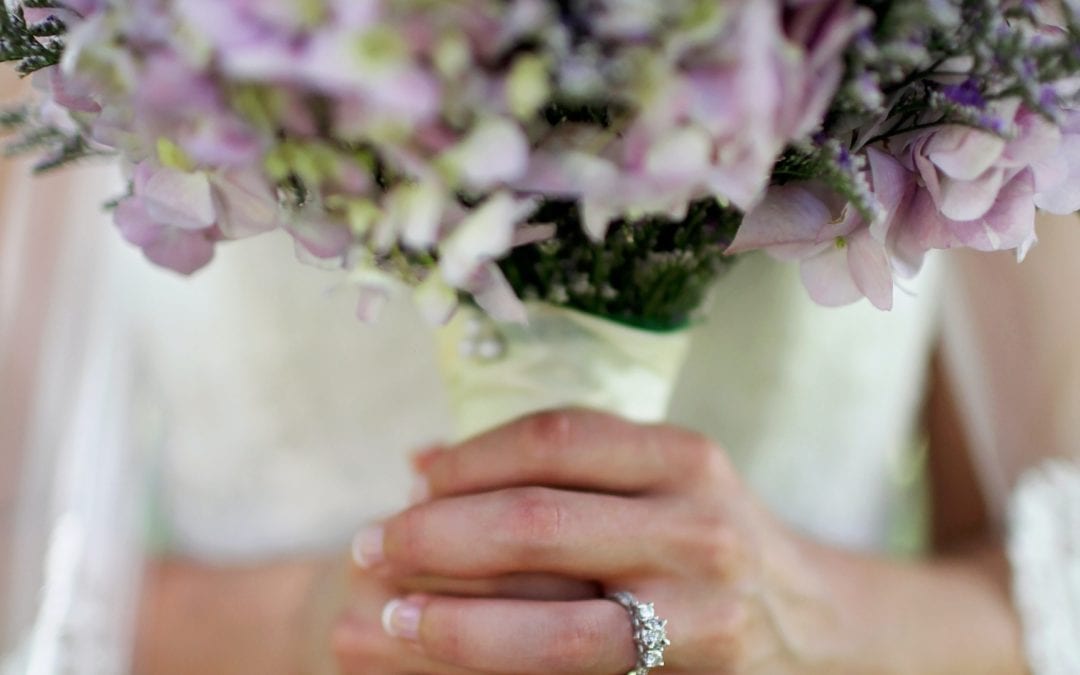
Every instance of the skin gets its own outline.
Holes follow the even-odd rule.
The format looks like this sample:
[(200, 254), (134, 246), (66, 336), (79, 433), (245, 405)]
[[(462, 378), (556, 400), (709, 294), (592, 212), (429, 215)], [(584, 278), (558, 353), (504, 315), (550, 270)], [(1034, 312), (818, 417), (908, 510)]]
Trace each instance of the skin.
[[(596, 581), (606, 590), (627, 589), (653, 602), (669, 623), (673, 640), (664, 673), (1023, 673), (1017, 627), (1009, 605), (1003, 569), (983, 554), (918, 564), (901, 564), (833, 549), (804, 539), (776, 521), (744, 487), (720, 448), (700, 436), (672, 427), (635, 425), (607, 415), (584, 411), (559, 411), (533, 416), (422, 460), (433, 498), (383, 523), (383, 552), (367, 556), (370, 573), (403, 583), (417, 576), (480, 579), (524, 570)], [(419, 610), (419, 626), (396, 632), (396, 637), (429, 660), (421, 672), (433, 674), (465, 672), (531, 675), (544, 673), (609, 674), (629, 671), (636, 659), (624, 609), (604, 599), (543, 602), (422, 594), (405, 598)], [(343, 673), (370, 673), (369, 642), (348, 643), (339, 626), (338, 652)], [(357, 625), (355, 634), (368, 636), (365, 626)], [(386, 673), (415, 672), (391, 667)]]
[[(382, 561), (361, 569), (339, 558), (289, 561), (253, 569), (224, 569), (189, 561), (162, 561), (147, 574), (136, 671), (148, 675), (218, 672), (234, 674), (452, 675), (488, 672), (625, 673), (633, 660), (625, 613), (611, 602), (596, 600), (602, 587), (632, 589), (671, 621), (670, 673), (1026, 673), (1016, 616), (1008, 597), (1009, 574), (977, 475), (957, 414), (955, 388), (946, 370), (935, 367), (928, 410), (935, 550), (922, 560), (904, 562), (856, 554), (808, 541), (776, 522), (746, 489), (726, 461), (722, 448), (678, 429), (634, 426), (587, 412), (564, 412), (528, 420), (418, 462), (430, 486), (430, 499), (385, 523)], [(1059, 298), (1079, 283), (1080, 270), (1065, 254), (1080, 245), (1080, 228), (1072, 220), (1040, 224), (1043, 242), (1021, 266), (1005, 256), (961, 255), (959, 265), (971, 287), (1012, 289), (972, 300), (989, 334), (1011, 338), (988, 343), (986, 364), (1024, 364), (1039, 355), (1046, 369), (997, 368), (991, 378), (994, 393), (1023, 392), (1025, 407), (1010, 406), (1010, 424), (1022, 426), (1028, 445), (1061, 455), (1059, 418), (1044, 419), (1062, 392), (1028, 380), (1075, 362), (1076, 314)], [(387, 603), (398, 598), (418, 598), (422, 608), (417, 638), (389, 636), (379, 621)], [(493, 438), (510, 464), (475, 460)], [(664, 462), (626, 452), (643, 444), (664, 455)], [(502, 574), (537, 567), (565, 578)], [(991, 330), (998, 320), (1025, 327), (1024, 332)], [(646, 531), (645, 510), (668, 526)], [(598, 503), (614, 507), (602, 516), (595, 515)], [(471, 545), (464, 553), (458, 541), (466, 536)], [(627, 539), (642, 543), (628, 552)]]
[[(460, 675), (486, 673), (626, 673), (634, 656), (624, 609), (600, 598), (600, 587), (627, 589), (656, 603), (674, 638), (664, 673), (1024, 673), (1018, 629), (1007, 595), (1007, 569), (995, 547), (972, 547), (972, 529), (959, 528), (948, 545), (965, 551), (907, 564), (836, 550), (799, 537), (773, 519), (745, 489), (717, 446), (694, 434), (670, 427), (640, 427), (596, 412), (564, 411), (535, 416), (419, 460), (431, 498), (383, 523), (383, 558), (363, 568), (338, 561), (298, 562), (245, 570), (217, 570), (192, 563), (172, 563), (156, 568), (146, 601), (138, 673), (335, 673), (326, 648), (328, 634), (338, 673), (373, 675)], [(395, 637), (383, 630), (382, 609), (396, 597), (417, 600), (423, 609), (417, 636)], [(553, 581), (550, 576), (511, 576), (522, 569), (580, 579), (580, 584)], [(662, 525), (643, 538), (647, 514)], [(971, 505), (945, 503), (938, 511), (967, 510)]]

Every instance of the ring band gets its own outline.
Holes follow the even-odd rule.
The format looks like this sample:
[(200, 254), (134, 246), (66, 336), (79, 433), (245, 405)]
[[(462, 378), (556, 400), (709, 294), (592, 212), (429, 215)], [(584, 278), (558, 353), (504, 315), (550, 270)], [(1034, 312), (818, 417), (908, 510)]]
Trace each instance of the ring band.
[(659, 618), (652, 603), (641, 603), (633, 594), (624, 591), (611, 594), (608, 598), (624, 607), (630, 615), (634, 640), (638, 654), (637, 665), (626, 675), (648, 675), (651, 669), (664, 666), (664, 651), (670, 644), (666, 632), (667, 621)]

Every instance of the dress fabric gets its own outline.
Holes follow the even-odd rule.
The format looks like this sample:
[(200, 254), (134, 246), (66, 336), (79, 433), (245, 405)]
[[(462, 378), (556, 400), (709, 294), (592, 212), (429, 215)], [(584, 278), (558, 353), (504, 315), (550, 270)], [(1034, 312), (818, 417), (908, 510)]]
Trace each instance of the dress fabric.
[[(22, 399), (28, 415), (0, 417), (8, 465), (21, 467), (2, 541), (19, 543), (0, 551), (8, 561), (0, 673), (120, 673), (130, 651), (140, 521), (149, 514), (158, 544), (175, 553), (221, 562), (257, 561), (285, 555), (341, 550), (361, 524), (404, 505), (410, 484), (408, 453), (451, 436), (449, 405), (436, 371), (434, 334), (403, 297), (390, 301), (378, 325), (364, 325), (354, 316), (355, 296), (339, 275), (297, 263), (292, 243), (283, 233), (222, 246), (213, 265), (189, 280), (155, 268), (122, 242), (99, 204), (124, 186), (114, 173), (93, 168), (46, 181), (19, 180), (4, 214), (0, 296), (0, 345), (26, 381), (17, 391), (3, 390), (6, 412)], [(932, 266), (888, 314), (863, 305), (840, 309), (817, 308), (804, 294), (796, 267), (749, 255), (721, 280), (698, 328), (672, 402), (671, 421), (700, 430), (723, 445), (754, 490), (787, 522), (826, 541), (870, 550), (890, 547), (896, 522), (912, 512), (908, 491), (925, 366), (934, 333), (938, 292)], [(34, 350), (24, 350), (25, 335), (45, 335)]]
[[(133, 261), (138, 282), (133, 289), (140, 397), (156, 434), (163, 520), (172, 548), (213, 559), (235, 560), (341, 547), (361, 523), (404, 505), (409, 486), (407, 453), (451, 436), (452, 421), (436, 368), (433, 332), (402, 297), (391, 301), (376, 325), (363, 325), (353, 314), (354, 294), (331, 274), (298, 264), (288, 238), (270, 236), (221, 248), (220, 259), (194, 279), (182, 280)], [(804, 295), (796, 267), (750, 255), (721, 280), (697, 330), (670, 412), (671, 421), (702, 431), (722, 444), (749, 482), (776, 512), (795, 527), (828, 541), (860, 549), (884, 549), (911, 502), (905, 495), (917, 447), (917, 418), (936, 315), (935, 275), (932, 266), (890, 314), (862, 305), (838, 309), (817, 307)]]

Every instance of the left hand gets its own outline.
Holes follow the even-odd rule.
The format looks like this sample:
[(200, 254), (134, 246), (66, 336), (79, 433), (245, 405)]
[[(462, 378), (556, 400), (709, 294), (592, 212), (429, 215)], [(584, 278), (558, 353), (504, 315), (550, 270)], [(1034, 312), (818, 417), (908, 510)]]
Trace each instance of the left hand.
[(387, 630), (434, 662), (465, 671), (523, 675), (558, 673), (609, 675), (630, 671), (637, 659), (626, 610), (602, 595), (623, 589), (655, 605), (657, 614), (669, 621), (665, 673), (813, 672), (832, 616), (822, 578), (815, 569), (813, 549), (774, 520), (746, 490), (721, 450), (703, 437), (674, 427), (636, 425), (606, 414), (571, 409), (530, 416), (454, 447), (427, 455), (419, 463), (431, 497), (362, 536), (369, 570), (395, 580), (397, 587), (415, 586), (418, 579), (453, 578), (470, 585), (521, 574), (549, 575), (597, 584), (597, 597), (565, 601), (417, 594), (390, 603), (384, 617)]

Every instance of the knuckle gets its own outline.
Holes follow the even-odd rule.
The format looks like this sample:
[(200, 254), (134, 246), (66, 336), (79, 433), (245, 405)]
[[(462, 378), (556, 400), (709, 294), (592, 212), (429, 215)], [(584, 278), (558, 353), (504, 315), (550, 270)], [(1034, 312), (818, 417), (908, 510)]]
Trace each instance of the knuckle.
[(543, 658), (544, 663), (540, 664), (544, 671), (568, 673), (596, 672), (601, 660), (602, 652), (601, 646), (610, 641), (609, 632), (596, 617), (577, 611), (565, 611), (558, 616), (558, 627), (550, 637), (550, 648)]
[(705, 436), (691, 432), (686, 435), (681, 445), (685, 459), (685, 468), (690, 475), (702, 477), (707, 480), (725, 479), (730, 471), (726, 457), (723, 452), (715, 443)]
[(740, 561), (742, 557), (743, 541), (736, 531), (722, 517), (711, 516), (702, 518), (693, 535), (691, 559), (696, 561), (698, 569), (711, 577), (722, 579), (730, 579), (736, 576)]
[(516, 543), (532, 554), (550, 550), (558, 542), (563, 526), (565, 515), (564, 507), (553, 490), (542, 488), (525, 488), (511, 492), (506, 510), (506, 531)]
[(703, 443), (705, 456), (702, 461), (704, 474), (713, 480), (726, 481), (733, 476), (733, 469), (727, 455), (721, 448), (711, 441), (704, 441)]
[(524, 420), (525, 434), (529, 441), (528, 447), (534, 451), (540, 453), (553, 448), (561, 448), (569, 444), (573, 425), (573, 412), (566, 410), (550, 410), (532, 414)]

